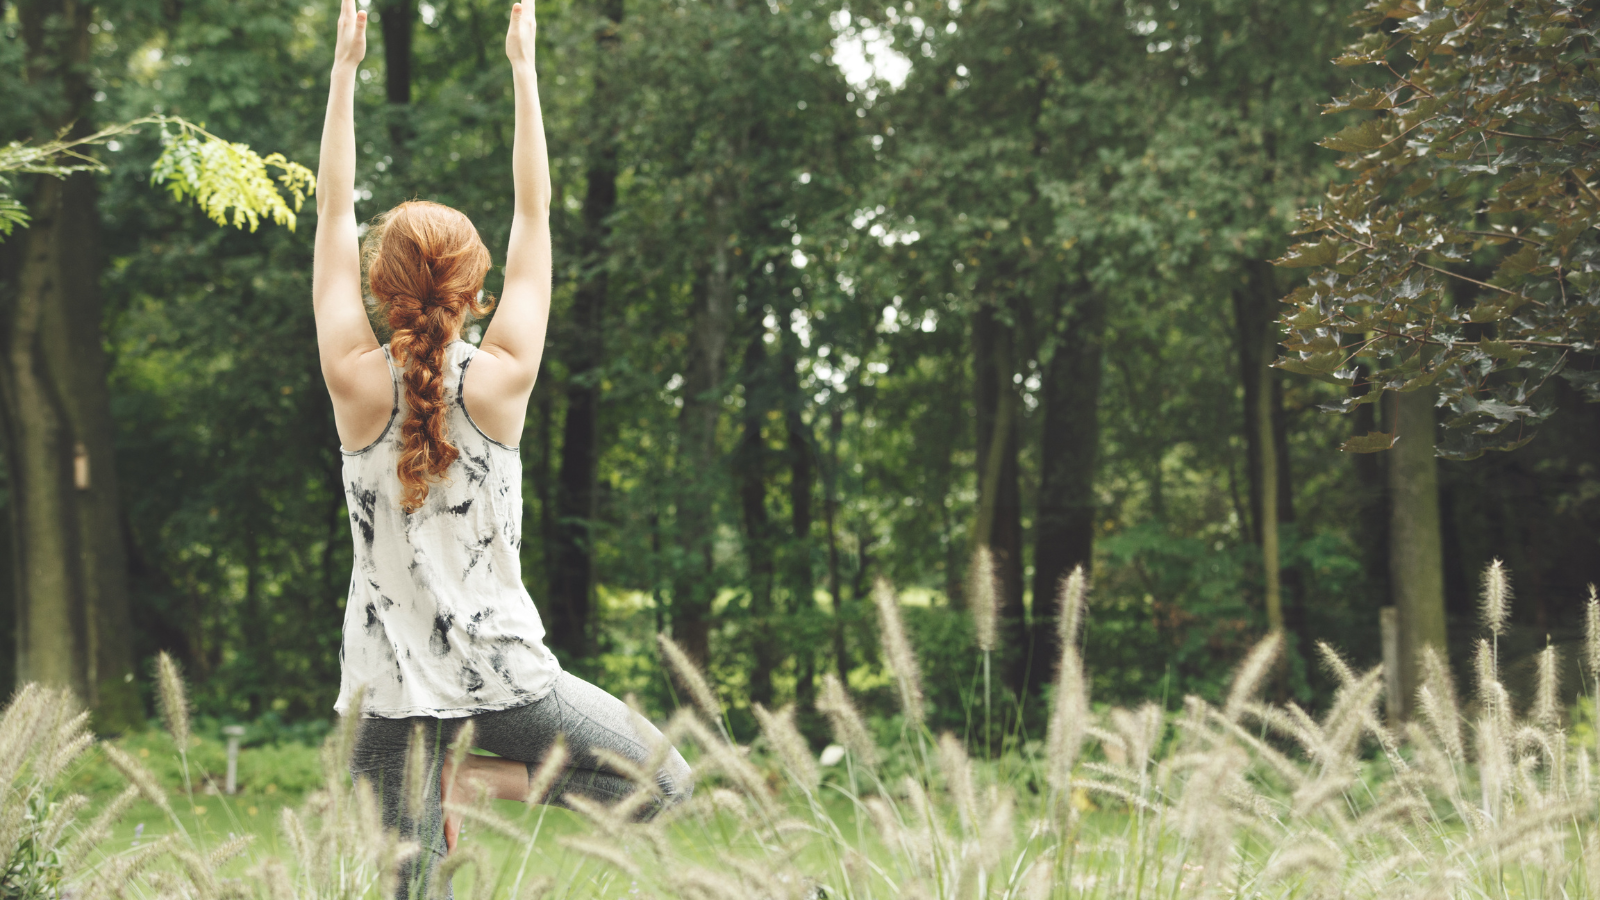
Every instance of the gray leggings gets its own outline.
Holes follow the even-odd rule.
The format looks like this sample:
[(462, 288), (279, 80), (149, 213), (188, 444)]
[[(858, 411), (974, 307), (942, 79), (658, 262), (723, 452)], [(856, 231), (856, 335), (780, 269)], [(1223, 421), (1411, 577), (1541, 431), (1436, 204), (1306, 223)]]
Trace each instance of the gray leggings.
[[(560, 736), (564, 736), (568, 757), (564, 772), (542, 802), (563, 807), (571, 795), (611, 804), (635, 792), (637, 785), (596, 758), (594, 750), (605, 749), (643, 766), (662, 735), (611, 694), (565, 671), (545, 697), (520, 707), (474, 715), (476, 747), (526, 765), (530, 778)], [(352, 778), (365, 779), (378, 791), (384, 826), (398, 830), (402, 839), (416, 841), (423, 849), (402, 869), (399, 899), (430, 897), (430, 875), (446, 853), (440, 792), (441, 773), (448, 747), (467, 718), (440, 719), (428, 717), (392, 719), (368, 717), (361, 722), (351, 762)], [(685, 801), (693, 790), (689, 766), (674, 748), (655, 776), (662, 799), (642, 811), (640, 818), (651, 818), (663, 808)], [(420, 811), (404, 808), (404, 773), (410, 737), (417, 725), (422, 725), (429, 782)], [(451, 896), (448, 884), (442, 894)]]

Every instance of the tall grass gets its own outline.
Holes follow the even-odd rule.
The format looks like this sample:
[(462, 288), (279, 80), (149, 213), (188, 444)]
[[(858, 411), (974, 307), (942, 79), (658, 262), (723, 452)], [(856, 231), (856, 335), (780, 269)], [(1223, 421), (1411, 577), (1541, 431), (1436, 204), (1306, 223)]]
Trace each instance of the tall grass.
[[(514, 850), (492, 858), (468, 838), (445, 865), (446, 875), (474, 868), (474, 897), (911, 900), (1134, 898), (1508, 898), (1600, 896), (1595, 747), (1577, 746), (1562, 729), (1556, 651), (1541, 653), (1533, 697), (1516, 703), (1501, 682), (1496, 647), (1489, 639), (1478, 644), (1470, 696), (1464, 703), (1442, 658), (1424, 653), (1414, 721), (1392, 728), (1381, 717), (1382, 672), (1353, 670), (1330, 646), (1318, 650), (1340, 687), (1323, 715), (1261, 699), (1282, 642), (1270, 634), (1243, 660), (1222, 706), (1189, 696), (1175, 715), (1155, 705), (1093, 712), (1076, 638), (1087, 583), (1080, 572), (1063, 584), (1059, 663), (1047, 740), (1006, 761), (973, 760), (961, 739), (921, 728), (918, 666), (887, 585), (878, 594), (886, 656), (906, 707), (906, 729), (891, 747), (874, 745), (843, 683), (826, 675), (818, 702), (839, 742), (818, 759), (794, 725), (794, 709), (755, 709), (762, 733), (750, 748), (727, 738), (715, 692), (665, 637), (664, 656), (696, 702), (669, 722), (666, 737), (691, 749), (699, 785), (693, 800), (648, 823), (632, 823), (630, 812), (652, 799), (653, 781), (640, 770), (638, 793), (615, 809), (577, 802), (587, 832), (552, 839), (542, 830), (546, 808), (531, 805), (512, 816), (484, 802), (456, 807), (475, 828), (496, 834)], [(79, 826), (83, 802), (51, 793), (64, 762), (89, 747), (81, 718), (68, 714), (61, 695), (29, 686), (0, 719), (0, 782), (9, 786), (0, 826), (0, 852), (9, 860), (3, 896), (46, 897), (67, 884), (75, 897), (379, 898), (393, 891), (398, 863), (415, 850), (380, 828), (370, 793), (349, 783), (345, 765), (354, 736), (348, 724), (330, 737), (325, 753), (327, 781), (300, 813), (285, 811), (282, 827), (290, 858), (258, 854), (240, 842), (207, 850), (180, 830), (158, 843), (83, 866), (81, 849), (103, 836), (109, 818)], [(112, 756), (137, 791), (170, 809), (154, 780), (131, 758)], [(1591, 674), (1600, 669), (1600, 602), (1591, 598), (1584, 661)], [(1493, 582), (1486, 632), (1499, 636), (1509, 584)], [(220, 874), (229, 854), (246, 856), (249, 876), (230, 880)]]

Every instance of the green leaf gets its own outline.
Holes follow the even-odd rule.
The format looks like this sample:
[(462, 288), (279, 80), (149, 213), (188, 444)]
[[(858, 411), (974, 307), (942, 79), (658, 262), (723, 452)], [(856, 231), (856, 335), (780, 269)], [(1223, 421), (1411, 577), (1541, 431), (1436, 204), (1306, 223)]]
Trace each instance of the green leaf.
[(1320, 146), (1341, 152), (1364, 153), (1380, 149), (1387, 141), (1385, 134), (1385, 120), (1381, 118), (1373, 118), (1349, 126), (1319, 142)]
[(1396, 435), (1382, 432), (1369, 432), (1365, 435), (1351, 438), (1343, 443), (1340, 449), (1345, 452), (1358, 453), (1369, 453), (1385, 451), (1392, 448), (1396, 441)]
[(16, 227), (27, 228), (31, 220), (25, 207), (15, 199), (10, 197), (0, 196), (0, 236), (10, 237)]
[(1274, 265), (1290, 268), (1328, 266), (1336, 263), (1338, 256), (1338, 243), (1331, 239), (1324, 240), (1315, 244), (1307, 243), (1292, 245), (1283, 257), (1272, 261)]

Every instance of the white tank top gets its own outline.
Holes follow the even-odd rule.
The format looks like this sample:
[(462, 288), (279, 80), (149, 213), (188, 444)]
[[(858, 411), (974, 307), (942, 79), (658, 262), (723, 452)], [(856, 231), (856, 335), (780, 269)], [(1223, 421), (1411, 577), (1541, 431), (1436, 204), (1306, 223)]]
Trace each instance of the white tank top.
[(388, 426), (375, 442), (357, 451), (343, 450), (343, 480), (354, 540), (354, 563), (343, 628), (340, 692), (334, 709), (347, 715), (356, 687), (366, 685), (362, 714), (388, 719), (415, 716), (453, 718), (519, 706), (545, 696), (561, 668), (545, 645), (542, 621), (520, 577), (521, 521), (521, 460), (517, 450), (487, 437), (472, 420), (461, 398), (461, 383), (477, 348), (461, 340), (447, 346), (444, 373), (448, 437), (461, 453), (442, 481), (432, 483), (425, 504), (409, 515), (401, 509), (397, 467), (405, 412), (400, 374), (385, 344), (395, 399)]

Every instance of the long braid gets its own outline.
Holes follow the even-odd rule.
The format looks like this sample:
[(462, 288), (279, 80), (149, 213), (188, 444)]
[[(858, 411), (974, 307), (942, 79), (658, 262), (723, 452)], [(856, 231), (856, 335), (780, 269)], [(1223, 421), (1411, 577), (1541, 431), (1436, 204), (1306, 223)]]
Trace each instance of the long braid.
[(367, 278), (392, 333), (389, 346), (396, 365), (403, 367), (402, 377), (409, 414), (401, 427), (402, 448), (396, 471), (402, 485), (401, 506), (409, 513), (421, 507), (428, 495), (431, 482), (439, 481), (460, 453), (448, 435), (445, 372), (446, 349), (458, 336), (466, 314), (484, 315), (490, 307), (477, 299), (490, 259), (470, 222), (461, 213), (434, 203), (408, 202), (391, 211), (368, 236), (373, 249)]

